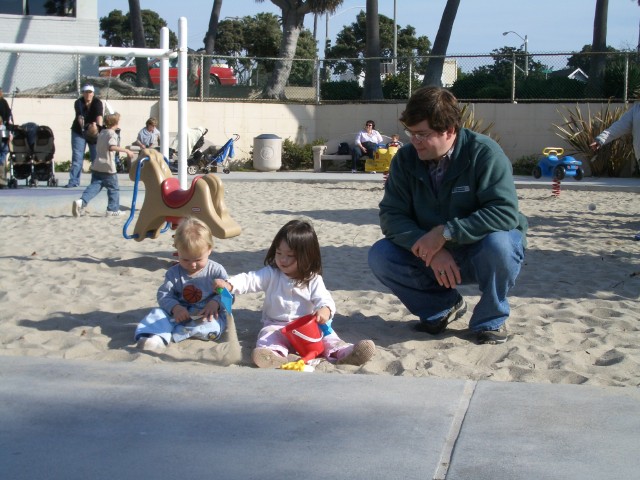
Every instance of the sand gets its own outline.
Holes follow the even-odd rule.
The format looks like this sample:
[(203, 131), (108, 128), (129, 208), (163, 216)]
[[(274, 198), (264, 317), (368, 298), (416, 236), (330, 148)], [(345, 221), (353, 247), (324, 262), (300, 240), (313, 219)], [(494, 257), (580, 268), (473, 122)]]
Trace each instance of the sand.
[[(371, 338), (378, 347), (375, 357), (363, 366), (336, 366), (323, 362), (313, 374), (363, 374), (526, 382), (586, 384), (604, 386), (640, 386), (640, 243), (631, 239), (640, 228), (640, 203), (636, 193), (564, 190), (556, 199), (548, 190), (519, 188), (520, 208), (530, 220), (529, 245), (525, 264), (510, 297), (513, 312), (507, 324), (512, 338), (504, 345), (476, 345), (466, 329), (470, 311), (440, 336), (432, 337), (411, 330), (417, 320), (371, 275), (366, 260), (368, 247), (381, 236), (376, 207), (382, 195), (381, 181), (355, 183), (227, 182), (225, 200), (234, 219), (244, 228), (241, 236), (217, 241), (213, 258), (225, 266), (229, 274), (261, 268), (265, 252), (278, 229), (291, 218), (305, 217), (313, 221), (322, 245), (325, 281), (338, 306), (333, 328), (348, 342)], [(73, 218), (67, 205), (53, 204), (37, 210), (1, 215), (0, 355), (30, 356), (115, 362), (174, 363), (213, 370), (254, 368), (249, 359), (260, 325), (261, 294), (240, 295), (234, 306), (236, 332), (241, 348), (241, 360), (229, 363), (228, 359), (239, 353), (226, 334), (219, 343), (188, 340), (171, 346), (161, 353), (137, 351), (133, 341), (134, 326), (155, 303), (156, 290), (174, 259), (170, 232), (157, 239), (138, 242), (121, 237), (125, 218), (104, 218), (102, 208), (90, 206), (88, 216)], [(460, 288), (472, 309), (478, 299), (478, 290), (474, 285)]]

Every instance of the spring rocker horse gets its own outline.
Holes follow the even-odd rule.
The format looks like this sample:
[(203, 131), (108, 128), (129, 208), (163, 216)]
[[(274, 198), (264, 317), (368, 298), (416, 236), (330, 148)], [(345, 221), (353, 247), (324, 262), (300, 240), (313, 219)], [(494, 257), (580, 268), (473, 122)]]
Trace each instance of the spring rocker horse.
[[(123, 227), (123, 237), (140, 241), (146, 238), (156, 238), (170, 227), (174, 230), (182, 219), (188, 216), (197, 217), (207, 225), (215, 237), (223, 239), (238, 236), (241, 232), (241, 228), (231, 217), (224, 202), (224, 188), (220, 179), (215, 174), (207, 174), (194, 178), (188, 190), (181, 190), (178, 178), (174, 177), (164, 156), (155, 149), (143, 149), (137, 159), (132, 161), (129, 173), (130, 179), (134, 181), (134, 190), (130, 217)], [(138, 186), (141, 180), (145, 185), (145, 197), (132, 235), (127, 235), (127, 228), (134, 218)]]

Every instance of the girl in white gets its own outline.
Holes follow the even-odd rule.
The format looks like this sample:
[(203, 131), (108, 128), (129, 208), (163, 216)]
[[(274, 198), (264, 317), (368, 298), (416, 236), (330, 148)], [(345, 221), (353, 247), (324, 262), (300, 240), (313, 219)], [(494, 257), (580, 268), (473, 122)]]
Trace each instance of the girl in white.
[(259, 270), (233, 276), (227, 280), (217, 280), (214, 286), (226, 288), (233, 293), (240, 294), (265, 291), (265, 298), (262, 313), (263, 327), (259, 334), (256, 346), (252, 353), (252, 360), (259, 368), (276, 368), (288, 361), (287, 356), (292, 348), (290, 343), (280, 331), (284, 326), (298, 318), (312, 313), (316, 314), (319, 325), (323, 334), (324, 354), (327, 360), (341, 364), (362, 365), (372, 357), (375, 352), (375, 344), (370, 340), (364, 340), (354, 345), (343, 342), (331, 328), (331, 322), (336, 310), (335, 304), (322, 279), (321, 257), (319, 243), (313, 227), (307, 221), (293, 220), (282, 227), (275, 237), (265, 257), (265, 267)]

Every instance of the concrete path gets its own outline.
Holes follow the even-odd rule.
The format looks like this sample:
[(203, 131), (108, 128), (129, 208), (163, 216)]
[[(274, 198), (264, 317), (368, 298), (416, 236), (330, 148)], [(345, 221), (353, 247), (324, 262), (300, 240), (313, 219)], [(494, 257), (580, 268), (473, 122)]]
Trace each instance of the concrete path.
[[(0, 214), (23, 214), (46, 206), (67, 208), (70, 213), (72, 201), (80, 197), (90, 180), (90, 174), (82, 174), (81, 186), (69, 189), (61, 187), (68, 182), (68, 173), (57, 173), (56, 177), (59, 183), (59, 187), (47, 187), (45, 182), (40, 182), (38, 187), (32, 188), (25, 185), (25, 181), (21, 180), (17, 189), (0, 189)], [(354, 182), (379, 182), (381, 186), (383, 182), (382, 174), (335, 172), (313, 173), (315, 172), (233, 172), (227, 175), (220, 174), (224, 183), (247, 181), (285, 182), (289, 181), (319, 183)], [(575, 190), (627, 191), (640, 193), (640, 178), (586, 178), (581, 181), (570, 179), (562, 182), (561, 188)], [(126, 174), (119, 174), (121, 205), (124, 210), (130, 209), (135, 185)], [(529, 188), (548, 189), (551, 195), (551, 181), (547, 178), (535, 179), (531, 177), (517, 176), (515, 180), (516, 188)], [(98, 211), (106, 208), (106, 195), (102, 194), (92, 201), (92, 208)], [(144, 185), (140, 185), (136, 205), (140, 206), (144, 198)]]
[(102, 363), (5, 356), (0, 363), (0, 462), (3, 479), (119, 480), (130, 479), (247, 479), (382, 479), (386, 480), (435, 479), (459, 480), (534, 479), (633, 479), (640, 473), (640, 391), (630, 388), (577, 386), (358, 375), (336, 375), (230, 368), (223, 373), (213, 372), (202, 366), (171, 364)]

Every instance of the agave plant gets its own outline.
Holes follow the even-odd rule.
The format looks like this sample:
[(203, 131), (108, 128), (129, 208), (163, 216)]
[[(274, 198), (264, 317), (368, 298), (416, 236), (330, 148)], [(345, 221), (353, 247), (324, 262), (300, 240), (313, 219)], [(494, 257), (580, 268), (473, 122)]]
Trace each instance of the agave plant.
[(602, 147), (594, 154), (590, 146), (594, 141), (595, 137), (617, 120), (626, 110), (621, 107), (612, 108), (611, 104), (607, 103), (600, 111), (592, 115), (590, 108), (588, 105), (586, 117), (578, 105), (573, 108), (566, 108), (564, 114), (560, 113), (563, 120), (563, 124), (553, 124), (557, 130), (556, 134), (568, 143), (574, 149), (567, 154), (581, 154), (585, 159), (589, 159), (592, 175), (618, 177), (627, 166), (635, 161), (631, 135), (626, 135)]
[(484, 120), (480, 119), (475, 119), (473, 108), (469, 108), (469, 104), (465, 104), (461, 109), (462, 123), (462, 127), (486, 135), (490, 137), (494, 140), (499, 143), (499, 136), (492, 132), (491, 131), (494, 125), (494, 122), (492, 122), (485, 127), (482, 126)]

